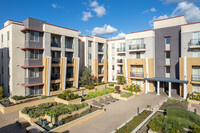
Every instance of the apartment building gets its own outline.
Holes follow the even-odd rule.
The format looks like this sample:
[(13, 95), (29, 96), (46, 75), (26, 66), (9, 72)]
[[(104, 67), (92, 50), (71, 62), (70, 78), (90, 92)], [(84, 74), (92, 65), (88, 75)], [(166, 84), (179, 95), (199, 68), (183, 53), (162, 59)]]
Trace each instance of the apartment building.
[(98, 82), (115, 82), (118, 75), (124, 76), (128, 85), (134, 84), (138, 84), (145, 93), (156, 91), (157, 95), (166, 92), (170, 98), (174, 94), (178, 94), (186, 98), (187, 94), (195, 91), (200, 92), (200, 86), (200, 22), (188, 24), (184, 16), (175, 17), (154, 21), (154, 28), (149, 30), (140, 31), (136, 32), (126, 33), (124, 39), (112, 40), (97, 36), (80, 36), (78, 31), (71, 29), (49, 24), (47, 22), (31, 18), (28, 18), (20, 22), (9, 20), (4, 23), (4, 27), (0, 31), (0, 85), (4, 87), (4, 96), (23, 95), (39, 95), (37, 94), (50, 95), (50, 91), (56, 91), (63, 90), (70, 87), (78, 87), (79, 74), (80, 74), (83, 66), (88, 67), (96, 78)]
[(108, 61), (107, 56), (107, 42), (106, 38), (101, 37), (97, 36), (91, 36), (93, 37), (87, 36), (79, 36), (79, 38), (81, 41), (82, 42), (80, 48), (81, 46), (81, 51), (79, 52), (83, 53), (81, 57), (81, 59), (83, 63), (82, 64), (81, 62), (82, 66), (88, 67), (91, 71), (92, 73), (96, 78), (98, 82), (107, 82), (107, 78), (108, 72), (107, 74), (108, 69), (107, 66)]
[(41, 94), (46, 95), (50, 95), (50, 91), (61, 90), (68, 88), (73, 86), (78, 87), (79, 72), (79, 62), (80, 60), (78, 56), (78, 31), (49, 24), (44, 21), (38, 20), (31, 18), (27, 18), (22, 22), (18, 22), (9, 20), (4, 24), (4, 28), (0, 30), (1, 40), (1, 69), (0, 76), (2, 80), (1, 84), (4, 89), (4, 96), (23, 95), (36, 95)]

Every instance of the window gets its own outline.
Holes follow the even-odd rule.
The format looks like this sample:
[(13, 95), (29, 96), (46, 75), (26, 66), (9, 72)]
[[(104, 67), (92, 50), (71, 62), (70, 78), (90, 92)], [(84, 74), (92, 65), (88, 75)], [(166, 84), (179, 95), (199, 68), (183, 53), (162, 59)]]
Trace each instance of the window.
[(28, 41), (28, 32), (25, 32), (25, 41)]
[(193, 85), (193, 92), (199, 92), (199, 85)]
[(30, 77), (32, 78), (39, 77), (39, 68), (33, 68), (29, 69), (30, 71)]
[(34, 59), (35, 60), (39, 59), (39, 50), (30, 50), (30, 59)]
[(170, 44), (170, 37), (166, 37), (165, 40), (165, 44)]
[(9, 40), (10, 39), (9, 35), (9, 31), (7, 31), (7, 40)]
[(136, 58), (140, 58), (140, 53), (138, 51), (136, 54)]
[(166, 58), (170, 58), (170, 52), (166, 52)]
[(25, 78), (28, 78), (28, 69), (25, 69)]
[(3, 44), (3, 33), (1, 36), (1, 41)]
[(29, 88), (27, 87), (25, 87), (25, 96), (29, 95)]
[(33, 95), (38, 95), (39, 93), (39, 86), (34, 86), (33, 89)]
[(200, 57), (200, 54), (198, 49), (194, 49), (192, 53), (193, 53), (193, 57)]
[(114, 78), (116, 77), (112, 76), (112, 80), (116, 79)]
[(25, 52), (25, 59), (29, 59), (28, 58), (29, 51), (27, 49)]
[(112, 57), (112, 60), (115, 60), (115, 57)]
[(88, 47), (91, 47), (92, 42), (90, 40), (88, 43)]
[(91, 54), (88, 54), (88, 59), (91, 59)]
[(31, 31), (30, 34), (30, 40), (33, 41), (39, 41), (39, 32), (35, 32)]
[(168, 65), (166, 68), (166, 73), (170, 73), (170, 67)]
[(112, 70), (116, 69), (115, 68), (114, 64), (113, 66), (112, 64)]
[(113, 43), (112, 45), (112, 49), (115, 49), (115, 47)]
[(140, 85), (141, 83), (141, 87), (144, 87), (144, 81), (142, 79)]

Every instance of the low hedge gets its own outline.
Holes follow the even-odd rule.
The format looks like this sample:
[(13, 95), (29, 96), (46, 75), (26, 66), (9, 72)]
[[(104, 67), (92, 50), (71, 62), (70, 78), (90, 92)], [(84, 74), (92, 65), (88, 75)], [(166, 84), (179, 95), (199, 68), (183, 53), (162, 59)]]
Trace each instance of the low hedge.
[(47, 103), (39, 104), (36, 108), (36, 106), (29, 107), (25, 107), (22, 111), (23, 114), (26, 114), (30, 116), (28, 117), (35, 118), (40, 116), (44, 116), (46, 114), (50, 116), (52, 114), (53, 117), (57, 117), (61, 115), (70, 113), (77, 110), (85, 107), (89, 105), (87, 103), (77, 104), (72, 104), (66, 105), (61, 103), (53, 102), (49, 102), (51, 103)]
[(85, 100), (94, 98), (100, 96), (110, 93), (115, 92), (113, 91), (117, 91), (113, 88), (105, 88), (105, 89), (94, 91), (96, 92), (89, 92), (84, 98)]
[(61, 94), (57, 95), (57, 97), (62, 99), (65, 100), (69, 101), (72, 100), (79, 98), (79, 95), (77, 94), (72, 93), (70, 90), (67, 90)]
[(107, 86), (109, 86), (114, 87), (114, 83), (112, 83)]
[(187, 109), (188, 109), (188, 105), (189, 103), (185, 100), (179, 101), (181, 100), (172, 99), (168, 99), (168, 101), (163, 103), (160, 108), (160, 110), (165, 110), (169, 107), (171, 106), (176, 107)]
[(136, 116), (129, 122), (123, 126), (123, 127), (116, 131), (116, 133), (130, 133), (141, 123), (153, 112), (145, 110), (144, 111), (137, 116)]
[(124, 92), (126, 93), (121, 94), (121, 97), (123, 97), (127, 98), (133, 95), (133, 94), (129, 92)]
[(33, 95), (23, 96), (18, 96), (16, 95), (12, 97), (14, 100), (21, 100), (35, 97), (38, 97)]

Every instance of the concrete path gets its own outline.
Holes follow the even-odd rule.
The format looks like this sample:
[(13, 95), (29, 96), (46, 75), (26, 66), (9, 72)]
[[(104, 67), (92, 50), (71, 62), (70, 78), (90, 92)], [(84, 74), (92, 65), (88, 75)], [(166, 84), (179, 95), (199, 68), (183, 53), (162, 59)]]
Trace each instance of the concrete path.
[(132, 117), (137, 112), (137, 108), (138, 106), (141, 110), (142, 109), (146, 107), (146, 105), (150, 105), (153, 107), (157, 105), (160, 101), (167, 99), (167, 95), (161, 95), (157, 96), (156, 93), (147, 93), (149, 94), (144, 94), (137, 96), (129, 101), (125, 102), (126, 101), (118, 101), (109, 105), (106, 106), (106, 111), (102, 114), (95, 117), (83, 123), (71, 128), (67, 131), (65, 132), (76, 133), (80, 132), (83, 133), (109, 133), (115, 129), (123, 123)]

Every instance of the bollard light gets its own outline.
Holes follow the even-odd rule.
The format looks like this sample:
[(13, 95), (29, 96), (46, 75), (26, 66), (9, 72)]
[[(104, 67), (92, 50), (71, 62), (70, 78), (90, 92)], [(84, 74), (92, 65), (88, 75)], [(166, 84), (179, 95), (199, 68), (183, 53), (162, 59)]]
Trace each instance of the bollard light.
[(139, 115), (139, 107), (137, 107), (137, 115)]
[(197, 112), (195, 108), (194, 110), (194, 114), (197, 114)]

